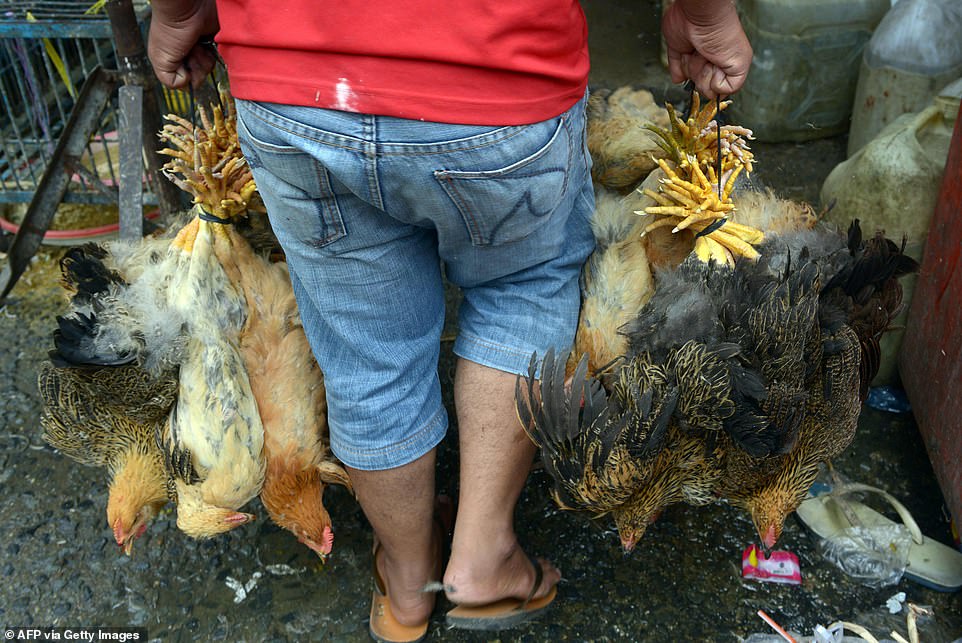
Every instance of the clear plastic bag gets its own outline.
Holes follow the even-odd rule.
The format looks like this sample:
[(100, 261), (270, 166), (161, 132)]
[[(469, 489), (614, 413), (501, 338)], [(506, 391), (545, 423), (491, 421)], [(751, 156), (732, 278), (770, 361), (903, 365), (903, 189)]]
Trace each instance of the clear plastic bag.
[(870, 587), (879, 588), (897, 584), (901, 579), (906, 567), (912, 536), (908, 529), (901, 525), (896, 525), (877, 527), (848, 527), (830, 538), (820, 540), (818, 548), (821, 555), (857, 581)]
[(865, 49), (855, 93), (848, 146), (848, 156), (854, 155), (901, 115), (919, 112), (927, 106), (937, 92), (962, 74), (962, 40), (958, 37), (962, 28), (962, 4), (957, 0), (901, 0), (892, 7), (879, 24)]
[(866, 61), (872, 66), (892, 66), (928, 75), (944, 74), (962, 63), (962, 42), (959, 38), (959, 31), (962, 26), (962, 7), (957, 0), (899, 0), (891, 9), (878, 25), (865, 50)]

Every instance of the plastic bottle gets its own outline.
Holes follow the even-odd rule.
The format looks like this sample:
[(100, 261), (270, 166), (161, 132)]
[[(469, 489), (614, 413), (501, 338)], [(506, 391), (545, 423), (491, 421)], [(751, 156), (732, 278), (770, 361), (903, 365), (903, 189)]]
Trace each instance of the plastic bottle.
[(890, 7), (890, 0), (741, 0), (738, 5), (743, 25), (755, 52), (747, 81), (730, 108), (734, 120), (752, 129), (758, 139), (768, 141), (801, 141), (847, 132), (862, 52), (874, 29)]
[(962, 3), (958, 0), (899, 0), (879, 24), (864, 51), (853, 108), (851, 127), (847, 151), (850, 156), (860, 149), (900, 115), (918, 112), (930, 103), (935, 93), (962, 75)]

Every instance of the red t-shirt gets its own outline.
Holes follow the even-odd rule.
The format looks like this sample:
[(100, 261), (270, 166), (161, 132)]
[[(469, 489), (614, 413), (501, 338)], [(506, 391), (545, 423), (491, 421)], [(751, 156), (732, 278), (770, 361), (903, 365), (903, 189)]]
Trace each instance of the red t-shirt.
[(586, 22), (578, 0), (408, 0), (389, 2), (374, 0), (276, 0), (216, 0), (221, 30), (216, 39), (229, 71), (232, 94), (238, 98), (452, 123), (486, 125), (515, 125), (537, 122), (559, 115), (584, 95), (589, 69)]

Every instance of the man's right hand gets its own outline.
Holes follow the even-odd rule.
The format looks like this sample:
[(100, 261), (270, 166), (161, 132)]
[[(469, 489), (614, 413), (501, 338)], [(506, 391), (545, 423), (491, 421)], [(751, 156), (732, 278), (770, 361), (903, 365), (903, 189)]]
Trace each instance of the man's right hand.
[(200, 42), (216, 33), (219, 27), (214, 0), (153, 0), (151, 20), (148, 41), (148, 54), (156, 75), (161, 83), (172, 88), (198, 87), (214, 67), (216, 56), (211, 47)]
[(670, 73), (673, 82), (682, 82), (687, 79), (692, 80), (700, 93), (710, 99), (723, 95), (729, 95), (740, 89), (744, 82), (751, 64), (753, 52), (739, 19), (733, 0), (676, 0), (666, 12), (662, 22), (662, 31), (666, 41)]

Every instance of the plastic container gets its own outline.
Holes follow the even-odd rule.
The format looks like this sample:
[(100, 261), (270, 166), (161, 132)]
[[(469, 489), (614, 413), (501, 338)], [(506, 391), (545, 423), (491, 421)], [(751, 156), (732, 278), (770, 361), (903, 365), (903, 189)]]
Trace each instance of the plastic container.
[(730, 108), (732, 120), (752, 129), (758, 139), (766, 141), (800, 141), (838, 134), (848, 130), (849, 122), (862, 53), (874, 29), (890, 7), (890, 0), (741, 0), (738, 5), (743, 25), (755, 52), (747, 81)]
[[(864, 234), (873, 234), (877, 230), (884, 230), (889, 238), (898, 239), (904, 235), (907, 240), (906, 253), (919, 260), (934, 210), (960, 101), (961, 82), (948, 87), (934, 100), (930, 98), (927, 107), (918, 113), (902, 115), (886, 127), (870, 142), (851, 157), (834, 168), (823, 184), (820, 199), (823, 206), (834, 201), (834, 206), (825, 217), (845, 229), (854, 217), (860, 219)], [(957, 92), (954, 98), (949, 92)]]
[(958, 0), (900, 0), (882, 20), (865, 48), (856, 90), (848, 147), (849, 157), (860, 149), (900, 115), (917, 112), (929, 105), (934, 95), (949, 83), (962, 76), (962, 3)]
[[(904, 114), (887, 126), (871, 141), (851, 157), (834, 168), (823, 184), (820, 199), (823, 206), (835, 203), (825, 217), (844, 231), (854, 218), (860, 219), (863, 234), (870, 235), (882, 229), (891, 240), (906, 239), (906, 254), (920, 261), (938, 196), (962, 92), (962, 81), (945, 88), (927, 108), (916, 114)], [(917, 277), (910, 275), (902, 279), (904, 309), (881, 339), (882, 359), (875, 385), (893, 384), (897, 381), (896, 360), (904, 329), (905, 320)]]

